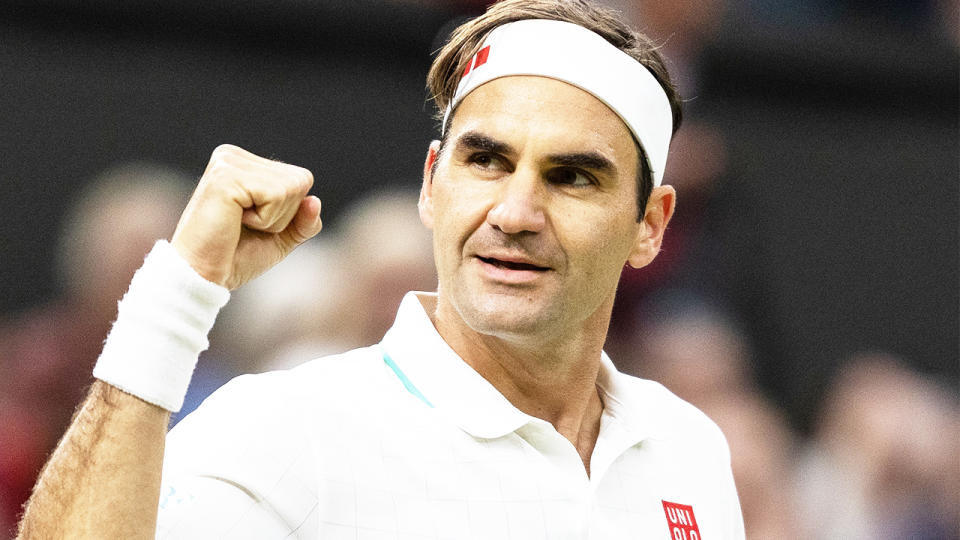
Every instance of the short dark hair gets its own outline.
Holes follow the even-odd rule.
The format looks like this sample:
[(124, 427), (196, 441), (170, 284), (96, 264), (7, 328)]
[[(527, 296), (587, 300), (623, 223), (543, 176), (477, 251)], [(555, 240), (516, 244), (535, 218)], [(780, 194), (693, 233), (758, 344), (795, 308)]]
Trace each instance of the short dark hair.
[[(529, 19), (547, 19), (574, 23), (596, 33), (646, 67), (662, 86), (670, 104), (673, 118), (673, 134), (678, 130), (682, 120), (682, 101), (672, 82), (664, 61), (650, 37), (634, 30), (620, 18), (617, 12), (593, 4), (585, 0), (502, 0), (491, 5), (484, 14), (468, 21), (454, 30), (448, 41), (439, 51), (427, 75), (427, 87), (437, 108), (437, 118), (441, 119), (455, 92), (466, 66), (490, 32), (497, 27), (512, 22)], [(634, 137), (639, 159), (637, 187), (638, 220), (642, 219), (653, 184), (652, 176), (644, 149)]]

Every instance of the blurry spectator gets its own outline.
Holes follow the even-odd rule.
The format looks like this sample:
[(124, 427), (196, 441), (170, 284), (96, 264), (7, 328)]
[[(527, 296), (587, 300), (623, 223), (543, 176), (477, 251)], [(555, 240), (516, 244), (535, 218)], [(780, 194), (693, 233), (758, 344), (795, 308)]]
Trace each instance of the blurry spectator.
[(814, 539), (928, 540), (956, 538), (960, 535), (958, 477), (960, 473), (960, 436), (956, 401), (942, 389), (905, 368), (897, 359), (885, 354), (862, 354), (851, 360), (838, 376), (823, 407), (817, 432), (806, 453), (799, 475), (807, 537)]
[(796, 487), (793, 481), (796, 442), (785, 417), (767, 401), (754, 392), (732, 395), (724, 400), (716, 400), (705, 407), (704, 412), (717, 423), (727, 438), (731, 453), (731, 463), (744, 518), (746, 538), (787, 540), (805, 538), (800, 528)]
[(716, 401), (723, 401), (734, 395), (745, 393), (751, 386), (750, 354), (746, 340), (733, 321), (718, 308), (694, 293), (673, 290), (661, 293), (650, 301), (636, 326), (638, 330), (632, 337), (628, 348), (616, 357), (622, 358), (620, 369), (641, 377), (658, 381), (680, 397), (702, 408)]
[(788, 539), (801, 538), (792, 468), (795, 449), (794, 436), (780, 412), (760, 394), (754, 386), (749, 346), (738, 325), (719, 308), (694, 293), (670, 291), (659, 294), (649, 302), (631, 342), (631, 348), (620, 355), (626, 361), (620, 367), (626, 372), (657, 381), (702, 410), (720, 426), (730, 445), (732, 466), (743, 513), (747, 538), (767, 538)]
[[(295, 364), (320, 356), (342, 352), (354, 347), (358, 340), (358, 325), (349, 308), (352, 297), (342, 247), (331, 231), (323, 230), (319, 236), (300, 246), (283, 261), (243, 287), (233, 292), (231, 300), (219, 315), (210, 339), (211, 348), (201, 361), (207, 363), (207, 356), (222, 356), (222, 367), (228, 370), (231, 377), (239, 374), (291, 367)], [(280, 356), (287, 356), (284, 351), (293, 348), (300, 350), (305, 356), (281, 361)]]
[[(40, 430), (33, 420), (35, 414), (28, 405), (20, 403), (13, 397), (0, 392), (0, 538), (13, 537), (20, 506), (26, 499), (47, 454), (51, 448), (47, 435)], [(12, 370), (4, 369), (4, 373)], [(0, 343), (5, 342), (0, 337)]]
[(170, 236), (190, 192), (191, 182), (178, 172), (154, 165), (129, 164), (106, 171), (85, 189), (64, 220), (57, 253), (57, 272), (62, 292), (61, 297), (7, 321), (0, 328), (0, 457), (0, 523), (11, 523), (28, 495), (40, 467), (65, 429), (76, 406), (82, 399), (92, 379), (91, 371), (116, 312), (116, 305), (155, 240)]
[(395, 313), (404, 294), (410, 290), (436, 291), (437, 281), (433, 258), (431, 233), (420, 221), (417, 209), (418, 192), (380, 191), (360, 200), (345, 213), (344, 221), (338, 226), (346, 251), (344, 259), (350, 274), (350, 286), (357, 294), (355, 308), (345, 315), (351, 317), (360, 317), (359, 345), (368, 345), (378, 342), (393, 323)]

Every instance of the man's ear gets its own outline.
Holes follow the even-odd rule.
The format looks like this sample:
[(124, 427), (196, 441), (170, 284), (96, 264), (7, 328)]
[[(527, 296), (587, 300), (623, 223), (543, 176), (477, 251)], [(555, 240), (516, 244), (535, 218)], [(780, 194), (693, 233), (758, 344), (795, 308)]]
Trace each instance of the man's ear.
[(676, 194), (673, 187), (667, 185), (653, 188), (630, 255), (627, 261), (632, 268), (641, 268), (651, 263), (659, 252), (662, 242), (664, 233), (675, 209)]
[(429, 146), (424, 165), (423, 178), (418, 205), (419, 216), (423, 224), (429, 229), (433, 229), (433, 217), (432, 194), (433, 173), (439, 156), (439, 151), (441, 143), (439, 140), (433, 140)]

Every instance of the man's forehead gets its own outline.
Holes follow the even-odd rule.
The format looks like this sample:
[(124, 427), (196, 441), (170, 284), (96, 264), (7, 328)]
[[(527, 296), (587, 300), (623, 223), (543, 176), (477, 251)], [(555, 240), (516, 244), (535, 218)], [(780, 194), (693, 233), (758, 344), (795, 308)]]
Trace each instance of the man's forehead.
[(610, 160), (637, 159), (635, 140), (629, 129), (620, 117), (604, 103), (588, 92), (568, 83), (541, 76), (510, 76), (493, 80), (477, 88), (461, 102), (451, 119), (448, 141), (457, 141), (466, 134), (482, 134), (494, 140), (513, 146), (534, 146), (550, 152), (579, 151), (592, 150), (608, 155)]

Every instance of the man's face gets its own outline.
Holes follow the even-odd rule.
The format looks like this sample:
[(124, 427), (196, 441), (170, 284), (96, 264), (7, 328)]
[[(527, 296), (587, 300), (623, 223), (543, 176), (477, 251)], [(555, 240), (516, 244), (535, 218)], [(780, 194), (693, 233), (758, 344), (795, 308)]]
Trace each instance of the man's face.
[(500, 337), (554, 339), (586, 326), (592, 320), (601, 321), (604, 333), (622, 266), (637, 252), (644, 225), (637, 222), (636, 191), (638, 156), (631, 134), (620, 118), (593, 95), (565, 83), (543, 77), (515, 76), (493, 80), (470, 93), (459, 105), (433, 175), (429, 174), (433, 159), (429, 156), (421, 202), (421, 218), (434, 232), (434, 250), (440, 289), (438, 313), (452, 308), (473, 331)]

